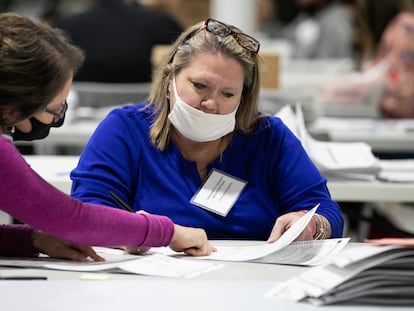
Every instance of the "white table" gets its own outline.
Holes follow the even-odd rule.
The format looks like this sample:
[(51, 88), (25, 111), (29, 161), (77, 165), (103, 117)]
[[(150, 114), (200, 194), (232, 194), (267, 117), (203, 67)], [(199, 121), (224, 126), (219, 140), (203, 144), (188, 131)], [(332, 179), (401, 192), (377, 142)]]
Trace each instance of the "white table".
[(407, 202), (414, 202), (414, 183), (395, 183), (380, 181), (367, 181), (345, 180), (328, 180), (328, 187), (333, 199), (339, 202)]
[[(49, 311), (98, 310), (103, 311), (126, 310), (177, 310), (181, 311), (228, 310), (280, 310), (303, 311), (320, 309), (307, 303), (297, 303), (269, 298), (265, 298), (265, 294), (278, 282), (289, 279), (308, 269), (307, 267), (239, 262), (225, 262), (225, 267), (187, 279), (181, 278), (167, 278), (125, 274), (110, 274), (109, 279), (100, 281), (88, 281), (80, 280), (82, 272), (70, 272), (39, 269), (26, 269), (0, 268), (0, 274), (6, 276), (15, 275), (47, 276), (48, 281), (0, 281), (0, 290), (1, 294), (0, 309), (9, 311), (32, 310)], [(381, 310), (406, 311), (408, 308), (358, 305), (338, 306), (333, 305), (320, 308), (329, 311), (373, 311)]]

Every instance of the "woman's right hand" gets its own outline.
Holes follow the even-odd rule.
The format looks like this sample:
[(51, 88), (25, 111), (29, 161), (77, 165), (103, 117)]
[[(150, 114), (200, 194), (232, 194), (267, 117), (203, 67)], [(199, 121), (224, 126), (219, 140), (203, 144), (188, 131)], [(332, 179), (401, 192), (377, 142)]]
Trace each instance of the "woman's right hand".
[(57, 258), (68, 259), (81, 262), (86, 260), (88, 257), (95, 261), (105, 261), (105, 259), (97, 254), (91, 247), (72, 244), (45, 233), (39, 230), (34, 230), (32, 236), (32, 242), (34, 250), (48, 255), (52, 258)]
[(171, 241), (169, 245), (171, 249), (177, 252), (183, 252), (189, 255), (194, 256), (202, 256), (209, 255), (217, 249), (208, 242), (207, 236), (204, 230), (197, 228), (185, 227), (178, 225), (174, 224), (174, 233)]

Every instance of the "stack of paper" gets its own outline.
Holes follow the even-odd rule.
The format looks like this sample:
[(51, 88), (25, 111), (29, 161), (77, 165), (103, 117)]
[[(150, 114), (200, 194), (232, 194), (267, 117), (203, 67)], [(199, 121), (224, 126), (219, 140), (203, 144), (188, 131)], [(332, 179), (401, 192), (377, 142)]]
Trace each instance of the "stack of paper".
[(344, 304), (349, 303), (384, 305), (414, 305), (414, 248), (400, 245), (388, 245), (384, 246), (368, 244), (364, 244), (351, 248), (347, 248), (331, 259), (330, 263), (310, 269), (298, 276), (285, 282), (277, 284), (266, 296), (297, 301), (307, 301), (316, 305), (324, 305), (338, 303)]
[(414, 159), (395, 159), (391, 160), (380, 160), (380, 164), (381, 170), (378, 175), (378, 179), (387, 181), (392, 182), (414, 182)]
[(306, 129), (302, 111), (300, 105), (297, 105), (295, 113), (290, 105), (286, 105), (276, 114), (289, 128), (298, 138), (311, 159), (322, 173), (327, 176), (336, 176), (345, 178), (364, 179), (373, 180), (380, 171), (379, 159), (375, 157), (370, 146), (362, 142), (349, 143), (351, 142), (333, 142), (317, 141), (310, 135)]
[[(211, 241), (217, 247), (217, 252), (213, 252), (208, 256), (192, 257), (181, 254), (185, 258), (190, 258), (191, 260), (202, 259), (224, 261), (246, 261), (263, 263), (282, 264), (299, 265), (314, 266), (326, 263), (329, 258), (343, 249), (348, 242), (350, 238), (343, 238), (294, 242), (308, 224), (318, 208), (318, 204), (294, 223), (278, 240), (273, 243), (269, 243), (265, 241)], [(173, 253), (169, 248), (155, 248), (150, 251), (171, 256), (177, 256), (177, 253)]]

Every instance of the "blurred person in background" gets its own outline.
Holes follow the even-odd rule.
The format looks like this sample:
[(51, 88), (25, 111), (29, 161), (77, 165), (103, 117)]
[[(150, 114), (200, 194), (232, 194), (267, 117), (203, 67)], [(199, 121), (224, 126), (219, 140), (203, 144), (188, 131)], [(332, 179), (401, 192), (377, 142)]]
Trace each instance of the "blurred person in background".
[(386, 71), (383, 77), (384, 88), (384, 92), (379, 105), (380, 111), (383, 117), (390, 118), (414, 118), (414, 92), (412, 86), (414, 83), (414, 1), (410, 0), (396, 1), (387, 0), (385, 1), (361, 0), (357, 2), (356, 28), (355, 32), (357, 41), (356, 49), (359, 69), (365, 71), (370, 69), (377, 65), (382, 64), (386, 65)]
[(294, 0), (294, 6), (286, 4), (286, 1), (277, 1), (266, 6), (274, 9), (276, 20), (271, 22), (267, 15), (263, 15), (263, 11), (264, 4), (260, 4), (258, 14), (263, 23), (262, 28), (271, 38), (285, 39), (292, 43), (295, 58), (317, 59), (324, 58), (349, 58), (353, 56), (352, 50), (353, 44), (353, 18), (349, 11), (342, 1), (330, 0)]
[(59, 5), (60, 1), (42, 0), (33, 0), (29, 1), (25, 0), (4, 0), (0, 2), (0, 8), (1, 12), (15, 12), (30, 18), (38, 20), (49, 21), (56, 15), (57, 9)]
[(350, 75), (341, 75), (337, 79), (329, 81), (322, 86), (323, 94), (332, 97), (331, 101), (345, 101), (351, 104), (367, 102), (369, 96), (374, 93), (374, 89), (381, 88), (381, 95), (376, 99), (378, 115), (387, 118), (414, 118), (414, 91), (412, 87), (414, 80), (414, 1), (379, 1), (361, 0), (356, 2), (354, 14), (355, 23), (354, 34), (354, 43), (357, 71), (350, 80)]
[(360, 69), (373, 58), (376, 51), (379, 45), (386, 28), (394, 17), (396, 17), (399, 13), (407, 11), (412, 13), (414, 10), (414, 0), (384, 0), (380, 1), (372, 0), (355, 0), (354, 11), (353, 9), (354, 23), (354, 31), (355, 53), (357, 64)]
[(96, 0), (94, 4), (86, 11), (64, 17), (57, 22), (55, 26), (67, 32), (73, 41), (85, 51), (86, 55), (84, 64), (75, 77), (74, 81), (88, 81), (114, 83), (131, 83), (150, 82), (152, 73), (151, 56), (152, 48), (156, 45), (170, 45), (182, 31), (182, 27), (170, 16), (163, 12), (148, 8), (135, 1), (117, 0)]

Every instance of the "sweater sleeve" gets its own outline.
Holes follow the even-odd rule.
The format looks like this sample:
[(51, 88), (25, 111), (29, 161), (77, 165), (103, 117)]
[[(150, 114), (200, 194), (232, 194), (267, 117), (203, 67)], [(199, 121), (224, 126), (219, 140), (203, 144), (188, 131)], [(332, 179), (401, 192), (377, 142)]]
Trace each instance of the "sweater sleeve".
[(272, 117), (269, 121), (273, 123), (272, 130), (273, 136), (279, 135), (271, 140), (279, 144), (274, 150), (280, 150), (277, 154), (277, 158), (273, 159), (272, 182), (273, 186), (278, 192), (278, 201), (282, 209), (281, 214), (302, 210), (308, 210), (317, 204), (320, 204), (317, 213), (325, 216), (331, 225), (332, 231), (331, 238), (338, 238), (343, 236), (343, 227), (344, 225), (342, 213), (339, 206), (331, 197), (326, 184), (326, 179), (320, 172), (308, 155), (299, 139), (289, 129), (280, 119)]
[(82, 202), (60, 191), (45, 181), (29, 167), (16, 148), (8, 141), (4, 137), (0, 137), (0, 152), (1, 156), (0, 163), (0, 191), (1, 209), (21, 221), (35, 228), (75, 244), (102, 246), (145, 246), (152, 247), (169, 245), (174, 229), (172, 221), (168, 217), (145, 214), (134, 214), (122, 210), (104, 207), (99, 205)]
[(0, 225), (0, 256), (17, 257), (33, 257), (35, 253), (32, 242), (32, 237), (33, 229), (26, 225), (8, 225)]

